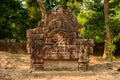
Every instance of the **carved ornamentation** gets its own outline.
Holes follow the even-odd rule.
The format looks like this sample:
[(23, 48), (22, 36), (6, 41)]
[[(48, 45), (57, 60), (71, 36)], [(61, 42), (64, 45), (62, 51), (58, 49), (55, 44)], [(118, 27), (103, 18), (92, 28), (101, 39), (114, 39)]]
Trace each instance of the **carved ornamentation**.
[(93, 52), (94, 41), (91, 39), (79, 39), (78, 36), (78, 32), (77, 32), (80, 27), (81, 29), (81, 25), (79, 24), (78, 23), (76, 18), (70, 11), (64, 10), (60, 7), (59, 7), (55, 10), (53, 10), (46, 12), (47, 18), (44, 23), (44, 20), (40, 21), (39, 20), (38, 27), (36, 28), (27, 30), (27, 52), (30, 53), (31, 57), (31, 67), (35, 68), (44, 69), (43, 64), (44, 66), (44, 60), (48, 59), (55, 60), (59, 59), (62, 60), (67, 60), (65, 59), (72, 60), (78, 60), (78, 68), (80, 67), (79, 65), (88, 65), (89, 59), (89, 54)]

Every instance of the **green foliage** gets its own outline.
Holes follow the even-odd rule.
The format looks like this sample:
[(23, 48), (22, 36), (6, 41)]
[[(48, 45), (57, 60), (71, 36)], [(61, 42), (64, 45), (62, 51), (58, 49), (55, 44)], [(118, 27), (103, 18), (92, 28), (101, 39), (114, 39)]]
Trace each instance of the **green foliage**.
[[(24, 17), (21, 16), (22, 15), (25, 13), (24, 7), (23, 9), (22, 6), (21, 1), (15, 0), (1, 0), (0, 3), (0, 16), (1, 14), (0, 19), (0, 39), (7, 38), (14, 38), (17, 36), (14, 36), (14, 32), (18, 26), (19, 25), (21, 25), (21, 22), (19, 20)], [(23, 16), (25, 17), (27, 16)]]
[(103, 42), (104, 40), (104, 33), (105, 35), (104, 27), (104, 23), (105, 25), (104, 20), (103, 6), (103, 2), (100, 1), (102, 0), (93, 0), (89, 1), (85, 0), (84, 4), (82, 5), (83, 7), (81, 11), (81, 12), (80, 14), (79, 12), (78, 21), (84, 25), (85, 31), (83, 35), (84, 38), (91, 38), (95, 40), (95, 42)]
[(56, 4), (56, 0), (44, 0), (44, 3), (47, 11), (55, 8)]
[(116, 45), (112, 43), (109, 43), (108, 46), (108, 54), (107, 52), (108, 56), (108, 60), (110, 61), (113, 61), (113, 51), (114, 53), (116, 49)]
[(115, 52), (116, 47), (113, 43), (109, 43), (108, 48), (110, 52)]
[(27, 29), (32, 28), (37, 25), (37, 21), (40, 19), (40, 14), (38, 6), (35, 5), (37, 5), (37, 1), (35, 4), (35, 0), (33, 0), (34, 2), (33, 4), (31, 0), (28, 0), (28, 3), (23, 4), (23, 1), (21, 0), (1, 0), (0, 3), (0, 16), (1, 14), (0, 19), (0, 39), (10, 38), (10, 39), (14, 38), (18, 41), (25, 41), (26, 31)]
[(120, 17), (119, 19), (120, 15), (120, 10), (119, 12), (120, 6), (120, 1), (118, 0), (110, 0), (110, 6), (111, 4), (110, 9), (110, 26), (111, 30), (112, 34), (111, 32), (112, 37), (112, 41), (114, 42), (118, 42), (116, 41), (120, 40)]
[[(41, 18), (41, 14), (38, 3), (37, 4), (37, 0), (24, 0), (25, 2), (24, 6), (25, 6), (26, 11), (27, 9), (27, 15), (29, 16), (26, 22), (28, 22), (29, 28), (32, 28), (37, 26), (38, 19), (39, 21)], [(31, 23), (32, 23), (32, 24), (31, 25)]]
[(82, 3), (83, 0), (43, 0), (46, 7), (46, 10), (56, 9), (60, 4), (64, 9), (67, 9), (71, 11), (75, 14), (76, 14), (76, 15), (80, 13), (80, 8), (82, 7), (80, 7)]
[[(84, 29), (79, 30), (79, 31), (83, 36), (85, 38), (91, 38), (95, 40), (95, 42), (99, 43), (103, 43), (104, 41), (105, 33), (104, 24), (105, 26), (104, 17), (104, 11), (103, 0), (83, 0), (83, 3), (82, 3), (80, 12), (77, 17), (78, 17), (78, 21), (82, 24)], [(120, 1), (118, 0), (110, 0), (110, 28), (112, 37), (112, 41), (115, 42), (119, 40), (120, 38), (120, 13), (119, 8), (120, 10)], [(84, 30), (84, 34), (80, 32), (83, 32), (80, 30)]]

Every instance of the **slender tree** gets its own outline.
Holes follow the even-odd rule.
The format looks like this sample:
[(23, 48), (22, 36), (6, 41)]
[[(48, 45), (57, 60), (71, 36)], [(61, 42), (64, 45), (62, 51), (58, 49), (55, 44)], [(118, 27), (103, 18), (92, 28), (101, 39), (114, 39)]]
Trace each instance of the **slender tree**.
[(42, 14), (42, 21), (44, 21), (44, 26), (46, 26), (47, 18), (46, 10), (43, 3), (43, 0), (37, 0), (38, 3)]
[(111, 38), (109, 24), (110, 24), (109, 21), (109, 0), (104, 0), (104, 10), (105, 24), (105, 29), (106, 35), (105, 33), (105, 38), (104, 51), (103, 58), (105, 59), (109, 57), (109, 55), (113, 54), (112, 53), (112, 52), (109, 48), (109, 47), (111, 43)]

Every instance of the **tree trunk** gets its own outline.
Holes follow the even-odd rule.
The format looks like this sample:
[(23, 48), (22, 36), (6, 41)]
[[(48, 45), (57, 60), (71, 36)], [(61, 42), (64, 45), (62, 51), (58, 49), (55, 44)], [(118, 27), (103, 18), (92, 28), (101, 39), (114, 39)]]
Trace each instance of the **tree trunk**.
[(110, 42), (111, 44), (111, 38), (109, 24), (109, 0), (104, 0), (104, 10), (105, 24), (105, 31), (106, 33), (105, 38), (104, 51), (103, 57), (104, 59), (108, 58), (109, 53), (111, 53), (111, 52), (108, 47), (109, 45)]
[(46, 26), (47, 20), (47, 15), (46, 10), (43, 3), (43, 0), (37, 0), (38, 3), (42, 14), (42, 20), (40, 21), (44, 22), (44, 28)]

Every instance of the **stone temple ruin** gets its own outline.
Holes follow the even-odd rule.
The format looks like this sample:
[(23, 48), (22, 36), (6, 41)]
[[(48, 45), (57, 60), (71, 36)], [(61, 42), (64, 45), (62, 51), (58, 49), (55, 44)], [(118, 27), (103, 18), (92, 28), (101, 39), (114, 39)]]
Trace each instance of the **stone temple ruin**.
[(65, 69), (69, 68), (72, 69), (74, 68), (79, 69), (83, 68), (86, 70), (88, 66), (89, 60), (89, 54), (93, 52), (94, 41), (91, 39), (79, 39), (78, 34), (78, 29), (82, 27), (81, 26), (80, 23), (79, 25), (76, 18), (70, 11), (66, 10), (64, 10), (60, 7), (59, 7), (55, 10), (51, 10), (47, 12), (46, 13), (46, 19), (42, 20), (38, 23), (38, 27), (35, 27), (37, 28), (27, 30), (27, 52), (30, 53), (31, 59), (31, 68), (39, 70), (47, 69), (51, 68), (52, 69), (60, 69), (64, 68)]

